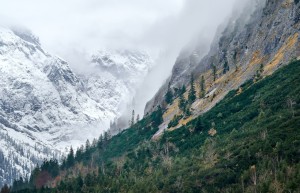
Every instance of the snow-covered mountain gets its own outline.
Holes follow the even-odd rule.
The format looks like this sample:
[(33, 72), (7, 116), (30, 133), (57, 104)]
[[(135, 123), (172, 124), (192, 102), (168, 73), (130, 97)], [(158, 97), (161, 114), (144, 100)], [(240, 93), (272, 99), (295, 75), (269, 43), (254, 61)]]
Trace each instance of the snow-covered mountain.
[(87, 93), (91, 98), (101, 104), (104, 108), (112, 110), (118, 117), (130, 106), (136, 91), (149, 71), (153, 66), (153, 62), (149, 56), (149, 55), (143, 52), (134, 50), (113, 50), (107, 51), (98, 51), (90, 56), (91, 62), (87, 68), (91, 69), (89, 73), (85, 73), (83, 74), (79, 72), (82, 79), (87, 87)]
[(124, 107), (131, 99), (135, 90), (151, 66), (151, 61), (148, 55), (137, 51), (126, 51), (98, 52), (92, 55), (88, 68), (93, 69), (90, 73), (74, 73), (67, 62), (60, 58), (52, 55), (43, 50), (38, 38), (24, 29), (0, 27), (0, 164), (0, 186), (4, 183), (11, 183), (11, 180), (28, 174), (34, 166), (45, 158), (55, 157), (59, 158), (68, 146), (77, 146), (86, 140), (95, 137), (108, 128), (110, 120), (116, 118)]

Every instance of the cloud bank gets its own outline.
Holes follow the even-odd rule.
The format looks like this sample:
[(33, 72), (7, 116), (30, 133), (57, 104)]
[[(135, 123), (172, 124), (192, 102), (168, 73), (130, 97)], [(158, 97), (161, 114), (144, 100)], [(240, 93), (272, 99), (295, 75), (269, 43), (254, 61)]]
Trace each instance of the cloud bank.
[[(146, 51), (152, 56), (155, 61), (155, 65), (149, 74), (145, 79), (135, 98), (136, 109), (139, 114), (143, 114), (143, 109), (146, 103), (155, 93), (170, 74), (176, 58), (183, 47), (189, 43), (193, 45), (198, 43), (199, 39), (209, 46), (213, 38), (219, 25), (223, 23), (231, 14), (237, 0), (150, 0), (89, 0), (85, 1), (79, 0), (23, 0), (1, 0), (0, 12), (0, 16), (9, 22), (22, 24), (30, 29), (39, 37), (42, 44), (48, 50), (66, 59), (74, 67), (82, 68), (85, 64), (89, 53), (105, 48), (114, 49), (141, 49)], [(247, 0), (238, 0), (239, 3), (249, 1)]]

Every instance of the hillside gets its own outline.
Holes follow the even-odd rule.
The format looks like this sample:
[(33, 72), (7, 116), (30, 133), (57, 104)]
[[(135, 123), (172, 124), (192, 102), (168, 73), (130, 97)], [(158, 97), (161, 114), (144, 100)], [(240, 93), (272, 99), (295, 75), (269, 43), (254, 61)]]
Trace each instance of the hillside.
[[(162, 121), (163, 109), (160, 108), (134, 125), (134, 126), (111, 138), (106, 134), (92, 144), (87, 144), (85, 148), (69, 155), (63, 165), (59, 166), (53, 161), (45, 163), (34, 171), (29, 182), (16, 181), (11, 192), (36, 192), (35, 187), (40, 188), (44, 186), (39, 192), (175, 192), (300, 192), (300, 170), (300, 104), (300, 77), (300, 61), (294, 61), (266, 78), (252, 79), (243, 84), (240, 89), (229, 92), (217, 105), (207, 112), (177, 129), (165, 131), (160, 139), (151, 140), (154, 133), (158, 130), (158, 126)], [(16, 191), (23, 188), (23, 191)]]
[(192, 104), (191, 115), (195, 117), (202, 114), (210, 109), (226, 96), (229, 91), (237, 89), (246, 81), (254, 77), (262, 65), (264, 69), (262, 76), (270, 75), (279, 68), (287, 63), (291, 60), (300, 56), (299, 38), (300, 24), (300, 4), (298, 1), (286, 0), (268, 0), (266, 1), (249, 1), (248, 5), (238, 12), (234, 12), (232, 16), (224, 28), (220, 28), (212, 44), (208, 53), (196, 61), (194, 56), (203, 54), (196, 49), (187, 54), (185, 50), (179, 56), (173, 68), (172, 74), (168, 80), (148, 103), (145, 108), (145, 114), (150, 113), (159, 106), (165, 107), (170, 109), (168, 114), (164, 117), (164, 123), (160, 128), (160, 133), (167, 127), (173, 116), (179, 113), (179, 109), (165, 102), (165, 96), (169, 89), (174, 93), (184, 85), (188, 88), (191, 75), (193, 75), (199, 90), (200, 80), (204, 75), (205, 85), (205, 98), (197, 100)]

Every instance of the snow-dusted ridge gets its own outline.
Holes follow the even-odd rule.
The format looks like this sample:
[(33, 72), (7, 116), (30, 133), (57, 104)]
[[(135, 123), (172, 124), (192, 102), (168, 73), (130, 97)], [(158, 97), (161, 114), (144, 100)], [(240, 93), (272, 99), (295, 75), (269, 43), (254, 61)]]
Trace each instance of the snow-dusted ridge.
[(135, 90), (153, 64), (148, 55), (137, 51), (104, 51), (93, 54), (88, 68), (93, 68), (92, 73), (74, 73), (67, 62), (60, 58), (52, 55), (43, 50), (37, 37), (28, 32), (21, 29), (0, 27), (0, 164), (0, 186), (4, 183), (11, 183), (12, 179), (27, 175), (36, 164), (45, 158), (55, 157), (59, 158), (68, 146), (78, 146), (86, 141), (100, 135), (103, 131), (109, 127), (109, 121), (117, 117), (132, 98)]

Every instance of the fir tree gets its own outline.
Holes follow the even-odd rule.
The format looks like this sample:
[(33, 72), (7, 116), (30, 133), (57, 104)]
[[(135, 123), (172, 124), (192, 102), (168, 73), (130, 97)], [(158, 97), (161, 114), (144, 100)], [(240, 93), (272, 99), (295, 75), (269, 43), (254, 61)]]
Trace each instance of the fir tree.
[(181, 94), (179, 100), (179, 104), (178, 102), (179, 110), (180, 108), (183, 112), (185, 110), (186, 106), (186, 101), (183, 94)]
[(213, 63), (212, 65), (212, 71), (213, 77), (213, 81), (216, 81), (217, 69), (215, 65)]
[(9, 193), (10, 191), (10, 189), (6, 183), (1, 189), (1, 193)]
[(136, 120), (136, 123), (140, 121), (140, 117), (138, 113)]
[(72, 147), (71, 146), (69, 153), (67, 157), (66, 164), (67, 168), (68, 168), (74, 165), (74, 160), (75, 162), (74, 157), (74, 152)]
[(161, 107), (159, 105), (158, 108), (155, 112), (153, 112), (151, 116), (152, 122), (153, 123), (152, 126), (154, 127), (158, 127), (163, 121), (163, 111)]
[(204, 76), (201, 77), (200, 86), (200, 98), (204, 98), (205, 94), (205, 81)]
[(190, 86), (191, 87), (189, 93), (188, 97), (188, 101), (191, 105), (196, 99), (196, 93), (195, 88), (193, 75), (191, 75)]
[(186, 92), (186, 88), (185, 85), (183, 85), (180, 92), (180, 95), (182, 95)]
[(173, 99), (173, 93), (170, 87), (170, 83), (169, 83), (167, 92), (165, 96), (165, 100), (167, 104), (171, 104)]
[(195, 131), (198, 132), (203, 131), (205, 128), (204, 122), (202, 116), (199, 116), (196, 121), (195, 126)]
[(226, 60), (223, 67), (223, 74), (226, 74), (229, 70), (229, 68), (228, 61)]

